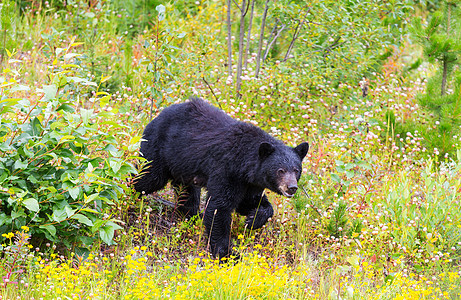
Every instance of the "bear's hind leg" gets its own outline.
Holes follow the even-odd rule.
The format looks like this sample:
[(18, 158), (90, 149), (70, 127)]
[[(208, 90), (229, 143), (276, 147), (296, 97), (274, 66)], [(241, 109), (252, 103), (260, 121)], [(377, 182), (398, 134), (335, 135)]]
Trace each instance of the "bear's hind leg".
[(143, 192), (147, 195), (159, 190), (163, 189), (167, 183), (169, 179), (168, 177), (162, 169), (160, 165), (150, 162), (141, 170), (141, 172), (134, 181), (134, 187), (137, 192)]

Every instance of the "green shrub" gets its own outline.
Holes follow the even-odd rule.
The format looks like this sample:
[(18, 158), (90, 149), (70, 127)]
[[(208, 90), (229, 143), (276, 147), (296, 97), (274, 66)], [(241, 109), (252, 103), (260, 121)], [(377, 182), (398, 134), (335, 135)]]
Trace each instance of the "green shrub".
[[(386, 195), (385, 212), (381, 218), (383, 223), (388, 225), (391, 230), (391, 236), (398, 244), (408, 249), (410, 253), (419, 249), (425, 250), (430, 256), (435, 250), (447, 251), (461, 244), (461, 223), (459, 217), (459, 197), (461, 162), (461, 151), (457, 150), (458, 159), (449, 163), (441, 162), (438, 167), (439, 171), (434, 173), (435, 165), (432, 160), (427, 161), (426, 166), (422, 171), (418, 170), (417, 174), (411, 171), (403, 170), (395, 176), (396, 180), (390, 180), (383, 188), (390, 192)], [(414, 182), (419, 181), (419, 185)]]
[[(98, 102), (103, 106), (109, 101), (110, 95), (104, 92), (98, 92), (98, 85), (85, 79), (69, 76), (76, 65), (66, 64), (76, 54), (68, 53), (70, 46), (66, 49), (58, 48), (53, 65), (54, 72), (49, 75), (51, 82), (35, 93), (30, 92), (30, 88), (17, 83), (21, 75), (17, 70), (4, 69), (5, 77), (0, 77), (1, 86), (0, 117), (0, 234), (18, 230), (23, 226), (28, 226), (33, 239), (41, 241), (61, 242), (67, 247), (88, 247), (99, 236), (106, 244), (112, 244), (115, 229), (121, 229), (111, 217), (109, 208), (118, 202), (125, 191), (129, 191), (125, 180), (136, 171), (133, 165), (128, 161), (133, 158), (120, 149), (120, 132), (130, 132), (130, 126), (121, 125), (111, 119), (112, 113), (94, 108)], [(93, 108), (82, 108), (71, 101), (80, 89), (95, 90), (91, 99)], [(133, 137), (124, 150), (131, 151), (136, 150), (139, 137)]]

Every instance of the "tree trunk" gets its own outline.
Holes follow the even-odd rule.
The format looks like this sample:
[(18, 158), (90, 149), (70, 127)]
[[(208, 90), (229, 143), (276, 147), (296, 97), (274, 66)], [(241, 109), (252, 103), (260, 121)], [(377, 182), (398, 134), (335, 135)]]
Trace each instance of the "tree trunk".
[(443, 72), (442, 76), (441, 91), (441, 96), (444, 96), (446, 92), (446, 86), (448, 71), (448, 57), (445, 55), (444, 54), (443, 61)]
[[(443, 70), (441, 88), (441, 96), (444, 96), (446, 92), (446, 87), (448, 72), (448, 63), (449, 58), (448, 55), (444, 55), (442, 61), (443, 59)], [(450, 36), (451, 16), (451, 6), (448, 2), (447, 7), (447, 36)]]
[(256, 66), (255, 77), (258, 78), (260, 69), (261, 62), (261, 58), (262, 44), (264, 35), (265, 23), (267, 15), (268, 9), (268, 4), (270, 0), (266, 0), (265, 7), (263, 15), (262, 20), (260, 35), (258, 45), (258, 50), (256, 60)]
[(227, 25), (228, 49), (228, 76), (231, 77), (232, 77), (232, 38), (231, 9), (231, 0), (227, 0)]
[(241, 82), (242, 68), (244, 47), (243, 47), (245, 28), (244, 20), (246, 13), (246, 0), (242, 0), (241, 11), (240, 27), (239, 40), (239, 53), (237, 69), (236, 87), (237, 97), (241, 97), (240, 93), (241, 87)]
[(254, 14), (254, 10), (255, 0), (252, 0), (250, 17), (249, 22), (249, 26), (247, 36), (246, 47), (245, 51), (244, 64), (244, 68), (247, 69), (248, 61), (249, 50), (251, 35), (252, 23)]

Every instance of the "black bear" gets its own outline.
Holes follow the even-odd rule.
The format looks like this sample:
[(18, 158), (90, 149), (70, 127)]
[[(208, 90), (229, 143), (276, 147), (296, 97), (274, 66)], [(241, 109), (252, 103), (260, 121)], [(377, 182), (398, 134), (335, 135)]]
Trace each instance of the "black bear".
[(148, 161), (147, 168), (135, 181), (135, 190), (148, 194), (161, 189), (170, 181), (175, 189), (181, 191), (178, 196), (180, 203), (180, 211), (187, 216), (198, 214), (201, 187), (206, 187), (208, 194), (204, 216), (204, 222), (208, 236), (212, 254), (221, 258), (229, 255), (230, 240), (231, 214), (234, 210), (247, 217), (246, 224), (251, 228), (256, 229), (262, 227), (273, 214), (273, 208), (263, 192), (265, 188), (290, 198), (297, 192), (297, 183), (301, 175), (302, 161), (308, 151), (309, 145), (305, 142), (294, 148), (285, 145), (256, 126), (235, 120), (222, 111), (198, 98), (191, 98), (188, 102), (172, 105), (166, 108), (145, 127), (140, 153)]

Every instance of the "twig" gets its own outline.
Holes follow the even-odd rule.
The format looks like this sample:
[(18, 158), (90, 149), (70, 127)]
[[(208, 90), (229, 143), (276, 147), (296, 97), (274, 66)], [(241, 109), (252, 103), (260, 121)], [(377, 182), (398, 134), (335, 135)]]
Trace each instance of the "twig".
[(172, 202), (159, 197), (154, 197), (153, 199), (158, 202), (166, 206), (174, 208), (176, 207), (175, 203)]
[(263, 63), (266, 60), (269, 52), (272, 47), (272, 46), (278, 38), (282, 32), (286, 27), (285, 23), (284, 25), (283, 23), (282, 26), (270, 43), (266, 49), (265, 54), (263, 59)]
[(216, 101), (216, 102), (221, 110), (224, 109), (221, 106), (221, 105), (217, 97), (209, 83), (208, 83), (204, 77), (202, 77), (202, 79), (210, 90), (214, 97)]
[(307, 14), (310, 12), (311, 8), (309, 8), (305, 13), (303, 18), (302, 21), (297, 24), (292, 40), (289, 46), (284, 59), (283, 61), (285, 62), (289, 57), (291, 51), (293, 47), (295, 42), (299, 36), (299, 34), (301, 30), (304, 23), (305, 23)]
[[(240, 11), (242, 11), (242, 10), (238, 4), (235, 0), (232, 0), (236, 6), (237, 6)], [(230, 0), (229, 1), (230, 3)]]
[[(310, 205), (319, 216), (323, 216), (322, 215), (315, 206), (311, 203), (310, 204)], [(304, 186), (302, 186), (303, 191), (308, 199), (310, 198)]]
[(250, 1), (248, 1), (245, 12), (244, 11), (244, 15), (245, 17), (248, 12), (250, 5)]

